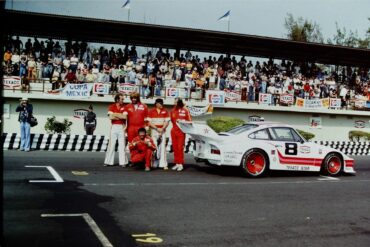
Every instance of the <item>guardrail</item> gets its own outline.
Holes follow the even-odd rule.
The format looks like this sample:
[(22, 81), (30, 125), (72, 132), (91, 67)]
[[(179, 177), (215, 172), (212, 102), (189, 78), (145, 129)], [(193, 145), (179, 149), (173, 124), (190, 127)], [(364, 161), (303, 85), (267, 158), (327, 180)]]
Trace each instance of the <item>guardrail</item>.
[[(31, 150), (60, 151), (101, 152), (105, 152), (108, 144), (108, 137), (103, 135), (77, 135), (55, 134), (31, 134)], [(348, 155), (370, 155), (370, 142), (361, 142), (339, 141), (316, 141), (314, 142), (325, 146), (329, 146), (335, 149), (339, 150)], [(1, 145), (3, 146), (3, 150), (17, 150), (20, 146), (20, 134), (14, 133), (3, 133), (1, 140)], [(192, 151), (194, 147), (194, 141), (187, 136), (186, 135), (185, 146), (185, 152), (188, 153)], [(168, 139), (167, 150), (169, 152), (173, 152), (171, 138)]]

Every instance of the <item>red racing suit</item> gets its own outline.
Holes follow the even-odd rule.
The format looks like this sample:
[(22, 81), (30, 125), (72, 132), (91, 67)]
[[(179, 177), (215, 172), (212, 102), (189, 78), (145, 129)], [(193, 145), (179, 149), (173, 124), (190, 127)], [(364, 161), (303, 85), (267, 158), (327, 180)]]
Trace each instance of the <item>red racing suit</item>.
[(139, 102), (138, 101), (137, 106), (136, 110), (134, 104), (129, 104), (125, 106), (125, 110), (128, 114), (127, 127), (128, 142), (130, 142), (138, 135), (138, 131), (140, 128), (144, 128), (146, 126), (145, 122), (147, 121), (148, 111), (148, 109), (146, 105)]
[[(149, 167), (150, 169), (153, 153), (153, 151), (156, 150), (156, 146), (153, 141), (151, 137), (147, 135), (144, 139), (145, 140), (141, 140), (140, 136), (136, 136), (129, 145), (131, 160), (132, 163), (145, 162), (145, 167)], [(150, 146), (147, 145), (146, 142), (150, 142)]]
[(171, 137), (174, 154), (174, 163), (177, 164), (184, 164), (184, 153), (185, 135), (178, 126), (176, 122), (179, 120), (191, 121), (190, 111), (186, 108), (181, 108), (179, 109), (173, 108), (170, 115), (171, 115), (170, 118), (173, 126), (171, 132)]

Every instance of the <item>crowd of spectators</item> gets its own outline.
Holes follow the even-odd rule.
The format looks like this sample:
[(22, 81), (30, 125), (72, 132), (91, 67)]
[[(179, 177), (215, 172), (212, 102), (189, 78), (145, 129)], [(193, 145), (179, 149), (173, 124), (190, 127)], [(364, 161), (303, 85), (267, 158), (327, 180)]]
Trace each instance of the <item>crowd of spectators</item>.
[(249, 61), (243, 56), (237, 60), (235, 56), (223, 55), (216, 57), (209, 56), (202, 59), (188, 51), (184, 54), (176, 53), (172, 57), (168, 49), (159, 48), (154, 54), (150, 51), (139, 57), (135, 46), (126, 45), (124, 49), (117, 49), (113, 47), (109, 50), (102, 46), (97, 50), (92, 51), (87, 42), (67, 40), (64, 44), (50, 39), (43, 41), (29, 39), (24, 43), (18, 38), (9, 37), (5, 47), (3, 63), (4, 73), (8, 75), (16, 75), (27, 81), (37, 81), (41, 78), (47, 78), (55, 89), (62, 87), (67, 83), (91, 83), (98, 82), (111, 84), (111, 93), (118, 91), (117, 87), (118, 83), (128, 83), (140, 86), (142, 95), (146, 97), (160, 96), (163, 87), (183, 87), (193, 92), (200, 88), (203, 98), (207, 89), (230, 90), (240, 92), (243, 100), (252, 101), (258, 101), (259, 93), (269, 93), (275, 96), (284, 93), (292, 94), (296, 97), (307, 98), (316, 98), (337, 97), (342, 99), (344, 104), (350, 100), (355, 99), (370, 100), (369, 83), (370, 72), (368, 68), (358, 68), (344, 67), (333, 71), (327, 70), (328, 66), (319, 66), (314, 63), (282, 60), (277, 63), (271, 58), (263, 62), (255, 62)]

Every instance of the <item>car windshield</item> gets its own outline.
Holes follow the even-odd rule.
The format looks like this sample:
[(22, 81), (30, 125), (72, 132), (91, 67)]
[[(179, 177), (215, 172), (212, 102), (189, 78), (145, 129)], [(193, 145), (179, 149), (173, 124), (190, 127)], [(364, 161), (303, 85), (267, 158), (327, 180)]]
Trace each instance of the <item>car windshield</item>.
[(252, 124), (243, 124), (245, 125), (241, 125), (233, 128), (227, 131), (226, 133), (239, 134), (254, 128), (258, 127), (258, 125)]

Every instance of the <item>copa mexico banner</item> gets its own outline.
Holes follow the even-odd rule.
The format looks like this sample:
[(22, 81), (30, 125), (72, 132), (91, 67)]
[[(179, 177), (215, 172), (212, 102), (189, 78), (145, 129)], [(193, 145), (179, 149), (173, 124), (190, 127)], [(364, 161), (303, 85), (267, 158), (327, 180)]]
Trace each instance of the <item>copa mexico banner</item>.
[(122, 84), (118, 84), (117, 88), (119, 93), (123, 93), (125, 95), (129, 95), (133, 92), (139, 92), (139, 87), (134, 84), (124, 83), (120, 83)]
[(330, 104), (329, 108), (334, 109), (340, 109), (341, 107), (341, 99), (337, 98), (330, 98), (330, 102), (329, 106)]
[(206, 93), (206, 98), (207, 102), (215, 106), (221, 106), (225, 104), (225, 92), (223, 91), (211, 90), (207, 90)]
[(272, 95), (270, 94), (261, 94), (260, 92), (259, 97), (259, 104), (272, 104)]
[(4, 76), (3, 79), (3, 87), (10, 88), (20, 87), (21, 85), (21, 77), (17, 76)]
[(73, 98), (78, 99), (85, 98), (89, 98), (92, 90), (93, 85), (91, 84), (86, 83), (82, 84), (73, 84), (69, 83), (65, 85), (65, 87), (60, 89), (47, 91), (48, 92), (44, 94), (52, 97), (64, 98), (69, 99)]
[(93, 94), (101, 94), (105, 95), (109, 94), (110, 86), (109, 84), (103, 83), (94, 83), (93, 86)]
[(187, 106), (187, 107), (189, 111), (191, 116), (196, 117), (194, 116), (199, 116), (211, 114), (213, 113), (213, 108), (211, 104), (209, 104), (205, 106), (190, 106), (192, 105)]

